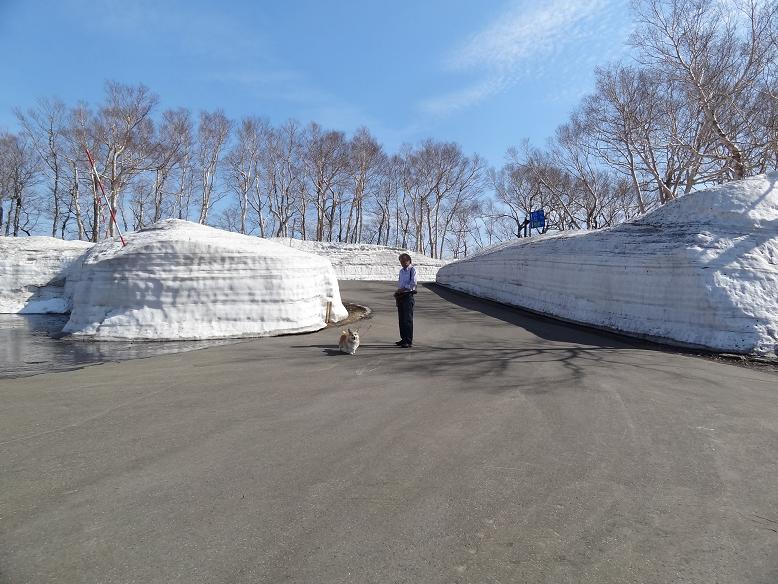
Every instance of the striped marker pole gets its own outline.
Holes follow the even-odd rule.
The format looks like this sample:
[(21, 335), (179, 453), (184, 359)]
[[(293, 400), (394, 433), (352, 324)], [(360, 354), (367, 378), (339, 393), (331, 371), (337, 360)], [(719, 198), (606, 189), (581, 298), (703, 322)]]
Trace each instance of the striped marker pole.
[(127, 245), (116, 220), (115, 212), (111, 206), (96, 168), (95, 162), (89, 150), (85, 147), (85, 151), (91, 166), (92, 171), (102, 193), (105, 203), (109, 210), (113, 222), (119, 235), (123, 247)]

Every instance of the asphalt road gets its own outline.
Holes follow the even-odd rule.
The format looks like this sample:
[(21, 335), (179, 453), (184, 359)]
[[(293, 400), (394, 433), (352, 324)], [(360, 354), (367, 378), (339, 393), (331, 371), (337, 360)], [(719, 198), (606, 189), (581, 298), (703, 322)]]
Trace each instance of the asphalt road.
[(379, 583), (765, 583), (778, 583), (778, 375), (672, 352), (536, 317), (440, 289), (426, 287), (417, 294), (415, 348), (400, 350), (391, 283), (342, 283), (343, 299), (371, 306), (373, 317), (361, 322), (362, 345), (355, 357), (337, 354), (338, 330), (267, 339), (0, 382), (0, 583), (256, 582)]

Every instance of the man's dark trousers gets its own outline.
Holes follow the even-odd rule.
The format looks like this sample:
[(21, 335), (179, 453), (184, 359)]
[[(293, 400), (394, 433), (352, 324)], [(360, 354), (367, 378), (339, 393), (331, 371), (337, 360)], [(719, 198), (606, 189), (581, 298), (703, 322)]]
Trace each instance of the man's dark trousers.
[(413, 293), (407, 293), (398, 296), (397, 301), (400, 335), (403, 342), (411, 346), (413, 339), (413, 313), (415, 301)]

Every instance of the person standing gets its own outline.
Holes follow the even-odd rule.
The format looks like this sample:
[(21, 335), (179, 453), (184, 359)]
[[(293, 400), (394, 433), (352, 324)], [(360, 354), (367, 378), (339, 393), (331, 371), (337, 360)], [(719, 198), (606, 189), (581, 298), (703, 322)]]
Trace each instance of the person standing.
[(394, 294), (398, 311), (399, 328), (400, 332), (401, 340), (395, 343), (397, 346), (404, 348), (411, 348), (413, 341), (413, 314), (417, 282), (416, 269), (412, 264), (410, 254), (404, 253), (399, 256), (399, 260), (402, 267), (399, 272), (398, 287)]

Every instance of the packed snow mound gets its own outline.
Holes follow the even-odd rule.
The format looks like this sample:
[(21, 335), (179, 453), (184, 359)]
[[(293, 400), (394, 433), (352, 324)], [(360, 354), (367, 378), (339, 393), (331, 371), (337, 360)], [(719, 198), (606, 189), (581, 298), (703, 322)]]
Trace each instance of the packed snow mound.
[(81, 241), (67, 241), (50, 237), (34, 236), (36, 237), (0, 237), (0, 313), (46, 314), (51, 313), (67, 313), (70, 309), (70, 300), (65, 297), (64, 286), (68, 270), (93, 244)]
[(141, 231), (125, 235), (126, 248), (117, 239), (99, 243), (85, 256), (82, 266), (68, 277), (67, 286), (74, 300), (70, 319), (62, 332), (108, 340), (187, 340), (266, 336), (317, 330), (326, 326), (326, 320), (338, 321), (346, 317), (347, 312), (341, 301), (335, 273), (326, 259), (268, 241), (179, 220), (165, 220)]
[(439, 270), (437, 281), (444, 286), (552, 316), (643, 337), (658, 339), (681, 345), (703, 347), (717, 351), (775, 355), (778, 334), (778, 173), (758, 176), (687, 195), (633, 222), (594, 232), (575, 232), (510, 242), (448, 265)]
[(328, 258), (331, 261), (339, 280), (384, 280), (393, 281), (397, 280), (400, 268), (398, 258), (401, 253), (409, 253), (417, 272), (417, 282), (431, 282), (435, 280), (438, 269), (447, 263), (445, 260), (435, 259), (411, 252), (405, 249), (371, 244), (354, 244), (334, 242), (305, 241), (289, 238), (272, 238), (273, 241)]

